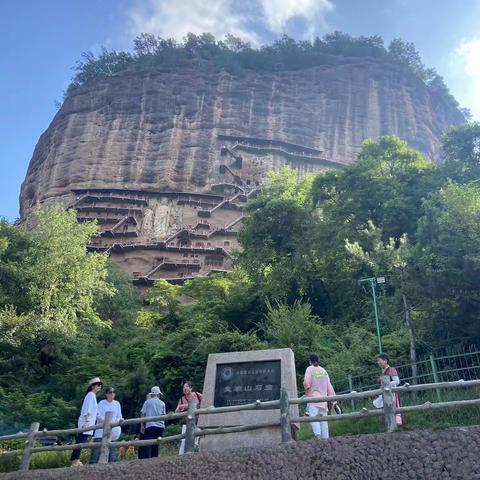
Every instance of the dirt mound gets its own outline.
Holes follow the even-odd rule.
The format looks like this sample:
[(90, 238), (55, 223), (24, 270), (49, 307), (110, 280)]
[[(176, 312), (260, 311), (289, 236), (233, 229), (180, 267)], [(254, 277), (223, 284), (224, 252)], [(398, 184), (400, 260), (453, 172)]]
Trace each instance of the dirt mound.
[(283, 445), (274, 448), (237, 450), (227, 453), (202, 453), (191, 456), (161, 458), (118, 463), (111, 465), (99, 465), (53, 470), (38, 470), (25, 473), (12, 473), (0, 475), (1, 480), (26, 479), (139, 479), (146, 480), (155, 478), (184, 480), (189, 478), (202, 479), (324, 479), (334, 480), (361, 479), (369, 480), (382, 479), (436, 479), (480, 479), (480, 463), (477, 458), (480, 445), (480, 427), (467, 428), (456, 428), (440, 432), (419, 431), (390, 434), (377, 434), (335, 438), (328, 441), (314, 440)]

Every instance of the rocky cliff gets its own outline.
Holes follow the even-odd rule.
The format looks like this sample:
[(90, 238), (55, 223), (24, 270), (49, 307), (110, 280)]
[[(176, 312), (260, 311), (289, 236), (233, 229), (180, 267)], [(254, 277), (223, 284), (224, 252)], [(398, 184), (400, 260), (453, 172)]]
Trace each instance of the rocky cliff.
[(298, 70), (262, 74), (245, 71), (240, 77), (201, 68), (183, 67), (174, 73), (125, 73), (88, 82), (70, 94), (37, 145), (21, 190), (21, 216), (25, 219), (36, 203), (59, 200), (77, 209), (79, 220), (97, 219), (101, 227), (101, 236), (91, 248), (107, 252), (131, 273), (137, 284), (150, 284), (160, 277), (174, 282), (231, 268), (231, 251), (238, 248), (237, 233), (243, 219), (242, 207), (265, 177), (267, 171), (289, 165), (302, 173), (337, 168), (354, 161), (364, 139), (395, 133), (435, 161), (439, 159), (439, 136), (449, 125), (463, 122), (462, 114), (441, 96), (436, 97), (405, 67), (379, 59), (343, 58), (331, 64)]
[(396, 134), (434, 160), (439, 159), (439, 137), (448, 125), (462, 123), (462, 114), (439, 97), (432, 96), (424, 85), (404, 67), (376, 59), (358, 58), (344, 58), (337, 64), (271, 74), (247, 73), (238, 78), (223, 72), (214, 74), (201, 70), (184, 69), (176, 73), (128, 73), (95, 81), (81, 87), (68, 97), (37, 145), (22, 187), (20, 200), (22, 217), (37, 202), (53, 197), (70, 196), (73, 189), (110, 188), (164, 191), (209, 191), (211, 184), (219, 181), (221, 134), (252, 138), (282, 141), (319, 150), (324, 159), (346, 164), (354, 161), (363, 140), (389, 134)]

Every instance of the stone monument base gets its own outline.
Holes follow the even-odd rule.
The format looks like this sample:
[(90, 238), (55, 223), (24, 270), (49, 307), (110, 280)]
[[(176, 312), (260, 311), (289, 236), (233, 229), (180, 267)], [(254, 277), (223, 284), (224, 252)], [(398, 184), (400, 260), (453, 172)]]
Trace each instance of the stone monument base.
[[(281, 431), (280, 427), (268, 427), (251, 431), (212, 435), (201, 437), (199, 448), (201, 452), (208, 451), (217, 451), (238, 450), (239, 448), (276, 446), (281, 443)], [(292, 424), (292, 438), (296, 440), (298, 428)]]

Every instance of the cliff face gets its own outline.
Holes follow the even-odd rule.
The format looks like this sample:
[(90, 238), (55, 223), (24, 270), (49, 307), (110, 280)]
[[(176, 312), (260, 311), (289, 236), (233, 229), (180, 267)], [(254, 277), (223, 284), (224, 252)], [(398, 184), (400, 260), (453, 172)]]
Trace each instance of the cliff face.
[(136, 74), (128, 73), (95, 81), (81, 87), (70, 95), (37, 145), (21, 190), (21, 215), (25, 220), (36, 203), (60, 200), (76, 209), (79, 221), (97, 219), (102, 233), (89, 248), (107, 252), (131, 274), (137, 284), (147, 285), (160, 278), (175, 282), (232, 268), (231, 252), (238, 248), (237, 233), (243, 221), (243, 206), (271, 169), (277, 170), (286, 164), (302, 173), (338, 168), (355, 160), (364, 139), (395, 133), (434, 160), (439, 158), (439, 137), (448, 126), (463, 121), (460, 112), (429, 93), (425, 86), (403, 67), (373, 60), (356, 58), (332, 65), (274, 74), (246, 74), (240, 77), (200, 70), (182, 70), (176, 73)]
[[(370, 59), (344, 59), (340, 64), (271, 74), (248, 73), (239, 78), (225, 73), (210, 74), (199, 70), (185, 70), (178, 73), (126, 74), (98, 80), (82, 87), (69, 96), (47, 130), (39, 140), (22, 187), (20, 200), (22, 217), (36, 202), (55, 197), (70, 198), (73, 189), (108, 188), (179, 192), (208, 192), (211, 185), (220, 181), (221, 145), (236, 144), (235, 137), (285, 142), (319, 150), (317, 156), (340, 163), (349, 163), (354, 161), (364, 139), (395, 133), (434, 160), (439, 159), (439, 136), (449, 125), (461, 123), (462, 117), (459, 111), (429, 93), (422, 83), (401, 66)], [(221, 134), (233, 136), (229, 142), (221, 138)]]

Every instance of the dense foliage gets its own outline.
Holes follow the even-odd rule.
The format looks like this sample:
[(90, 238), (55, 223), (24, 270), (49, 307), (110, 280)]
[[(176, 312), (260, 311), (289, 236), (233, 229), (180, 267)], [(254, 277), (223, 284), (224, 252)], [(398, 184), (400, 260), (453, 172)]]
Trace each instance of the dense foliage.
[(180, 42), (144, 33), (135, 38), (133, 53), (102, 49), (101, 53), (97, 56), (90, 52), (83, 53), (82, 60), (77, 63), (76, 73), (66, 93), (94, 78), (113, 76), (126, 71), (172, 71), (183, 67), (216, 69), (223, 69), (234, 75), (241, 75), (247, 70), (262, 72), (269, 72), (298, 69), (319, 65), (334, 65), (345, 60), (345, 57), (372, 57), (406, 66), (414, 75), (424, 82), (431, 92), (437, 94), (451, 104), (458, 106), (456, 100), (450, 93), (443, 79), (434, 69), (425, 67), (419, 54), (412, 43), (394, 38), (386, 49), (383, 39), (379, 35), (354, 37), (348, 34), (337, 31), (311, 41), (297, 41), (285, 35), (271, 44), (256, 48), (236, 37), (228, 34), (224, 40), (216, 40), (214, 36), (208, 33), (197, 35), (190, 33)]
[(480, 346), (479, 290), (480, 254), (480, 125), (474, 123), (450, 130), (444, 137), (444, 163), (435, 166), (394, 136), (366, 142), (357, 162), (341, 170), (298, 179), (289, 168), (273, 174), (258, 196), (247, 204), (248, 215), (239, 236), (244, 249), (236, 254), (236, 269), (231, 273), (199, 278), (178, 286), (160, 280), (148, 292), (143, 304), (128, 277), (102, 255), (87, 252), (86, 246), (97, 227), (91, 223), (77, 223), (73, 212), (54, 207), (37, 211), (37, 227), (32, 231), (0, 221), (0, 432), (14, 431), (37, 419), (50, 428), (73, 425), (87, 379), (100, 374), (105, 384), (115, 384), (126, 417), (137, 415), (145, 394), (154, 383), (163, 387), (169, 408), (175, 407), (182, 379), (191, 379), (201, 388), (208, 353), (288, 346), (295, 351), (298, 373), (302, 374), (308, 353), (318, 351), (337, 388), (346, 374), (360, 373), (373, 366), (377, 347), (370, 292), (357, 283), (359, 279), (381, 275), (387, 279), (378, 296), (383, 345), (397, 364), (446, 345), (459, 344)]

